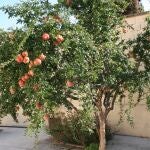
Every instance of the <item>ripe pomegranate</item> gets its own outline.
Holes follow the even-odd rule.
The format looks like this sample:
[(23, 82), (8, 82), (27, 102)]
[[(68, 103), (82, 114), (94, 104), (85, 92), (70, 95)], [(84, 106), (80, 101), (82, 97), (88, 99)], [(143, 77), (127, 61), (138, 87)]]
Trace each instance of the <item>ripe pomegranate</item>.
[(25, 82), (26, 80), (24, 75), (23, 77), (22, 75), (21, 80)]
[(64, 39), (61, 35), (57, 35), (56, 38), (57, 42), (60, 43), (64, 41)]
[(17, 54), (16, 60), (18, 63), (22, 63), (23, 62), (23, 58), (21, 54), (19, 54), (18, 56)]
[(41, 59), (37, 58), (34, 60), (34, 65), (36, 66), (41, 65), (42, 62)]
[(66, 83), (66, 86), (69, 87), (73, 87), (74, 85), (74, 83), (68, 80)]
[(49, 120), (49, 114), (45, 114), (43, 117), (44, 120), (47, 121)]
[(42, 38), (45, 42), (46, 41), (50, 39), (50, 35), (47, 33), (43, 33)]
[(25, 51), (23, 52), (22, 53), (23, 58), (24, 57), (28, 57), (28, 53), (29, 52)]
[(24, 57), (23, 62), (24, 63), (26, 64), (29, 63), (30, 59), (29, 61), (29, 57)]
[(39, 111), (40, 110), (44, 107), (43, 106), (40, 102), (36, 102), (36, 107)]
[(18, 83), (21, 88), (25, 86), (25, 82), (23, 80), (19, 80)]
[(24, 79), (27, 80), (29, 79), (29, 75), (27, 73), (24, 75)]
[(46, 56), (42, 53), (39, 57), (40, 60), (43, 61), (45, 60)]
[(34, 76), (34, 72), (31, 70), (29, 70), (28, 73), (29, 76)]

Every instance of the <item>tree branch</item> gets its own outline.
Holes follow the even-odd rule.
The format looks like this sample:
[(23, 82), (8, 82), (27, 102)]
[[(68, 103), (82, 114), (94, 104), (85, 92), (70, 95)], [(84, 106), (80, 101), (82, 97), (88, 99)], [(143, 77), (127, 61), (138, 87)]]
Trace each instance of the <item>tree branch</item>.
[(68, 104), (70, 105), (72, 109), (74, 109), (77, 113), (78, 111), (78, 109), (67, 99)]
[(143, 94), (143, 90), (139, 89), (138, 94), (137, 102), (136, 102), (134, 106), (136, 107), (142, 99), (141, 98)]
[(110, 103), (109, 101), (111, 96), (111, 92), (110, 91), (105, 93), (105, 97), (103, 103), (103, 104), (105, 107), (105, 108), (109, 107)]
[(102, 106), (102, 101), (101, 101), (103, 94), (103, 90), (99, 88), (97, 92), (97, 98), (95, 102), (96, 105), (98, 109)]
[(111, 106), (107, 109), (106, 114), (107, 116), (109, 112), (114, 109), (114, 107), (115, 101), (118, 95), (118, 91), (120, 90), (116, 90), (111, 103)]

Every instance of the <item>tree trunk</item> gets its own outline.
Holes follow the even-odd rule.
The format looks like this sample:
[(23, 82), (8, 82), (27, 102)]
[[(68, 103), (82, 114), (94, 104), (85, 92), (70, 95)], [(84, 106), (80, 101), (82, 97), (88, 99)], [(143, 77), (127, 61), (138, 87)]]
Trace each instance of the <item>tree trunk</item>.
[(106, 134), (105, 130), (106, 126), (106, 120), (104, 116), (102, 117), (100, 114), (99, 119), (99, 138), (100, 142), (99, 145), (99, 150), (106, 150)]
[(133, 0), (133, 3), (135, 8), (135, 12), (138, 13), (139, 11), (139, 0)]

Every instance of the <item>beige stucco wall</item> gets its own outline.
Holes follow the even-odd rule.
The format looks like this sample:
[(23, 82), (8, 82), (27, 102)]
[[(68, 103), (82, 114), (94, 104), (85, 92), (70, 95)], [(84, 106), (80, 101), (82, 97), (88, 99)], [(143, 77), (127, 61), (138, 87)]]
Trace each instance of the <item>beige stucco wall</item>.
[(23, 115), (23, 111), (20, 107), (20, 109), (17, 113), (18, 123), (13, 120), (13, 118), (9, 115), (5, 116), (2, 120), (1, 125), (6, 126), (27, 126), (29, 124), (28, 117), (23, 116), (22, 113)]
[[(137, 106), (132, 108), (131, 111), (130, 117), (133, 119), (133, 125), (132, 127), (128, 121), (127, 120), (127, 116), (128, 116), (125, 112), (123, 118), (123, 123), (119, 124), (120, 114), (120, 106), (117, 102), (115, 105), (115, 109), (109, 114), (108, 118), (108, 122), (111, 126), (114, 132), (118, 133), (119, 134), (130, 135), (135, 136), (146, 137), (150, 137), (150, 111), (148, 111), (146, 104), (145, 98), (143, 96), (142, 100), (143, 99)], [(122, 107), (123, 111), (127, 110), (129, 107), (128, 102), (129, 104), (128, 97), (125, 97), (122, 102)], [(138, 96), (139, 95), (134, 95), (133, 99), (134, 101), (134, 105), (137, 102)], [(127, 96), (130, 93), (126, 93)]]
[[(120, 134), (130, 135), (144, 137), (150, 137), (150, 113), (147, 109), (145, 102), (146, 101), (142, 101), (141, 103), (134, 108), (133, 107), (131, 115), (133, 118), (134, 126), (132, 127), (126, 119), (126, 115), (124, 118), (124, 122), (119, 126), (117, 126), (118, 124), (120, 113), (120, 108), (118, 104), (115, 105), (115, 111), (111, 111), (113, 112), (109, 115), (109, 121), (108, 121), (115, 131)], [(126, 18), (127, 24), (133, 28), (126, 28), (126, 33), (122, 33), (122, 35), (121, 35), (123, 39), (132, 39), (136, 38), (138, 34), (142, 33), (143, 29), (146, 25), (146, 21), (145, 20), (149, 15), (148, 13), (142, 15), (130, 17)], [(128, 98), (124, 99), (124, 104), (123, 102), (124, 109), (127, 108)]]
[(130, 135), (135, 136), (146, 137), (150, 137), (150, 113), (147, 109), (145, 104), (142, 104), (138, 105), (133, 109), (131, 115), (132, 115), (134, 124), (133, 127), (132, 127), (126, 119), (126, 117), (124, 117), (124, 122), (118, 126), (118, 123), (120, 114), (120, 110), (118, 105), (115, 106), (115, 111), (114, 111), (110, 114), (109, 119), (108, 118), (110, 124), (113, 128), (114, 131), (119, 134)]
[(150, 16), (149, 12), (148, 14), (147, 12), (146, 14), (134, 16), (127, 17), (125, 20), (125, 24), (129, 26), (130, 27), (126, 28), (126, 33), (122, 33), (121, 36), (123, 39), (132, 39), (136, 38), (138, 34), (139, 34), (144, 30), (142, 29), (146, 26), (146, 22), (145, 19), (149, 16)]

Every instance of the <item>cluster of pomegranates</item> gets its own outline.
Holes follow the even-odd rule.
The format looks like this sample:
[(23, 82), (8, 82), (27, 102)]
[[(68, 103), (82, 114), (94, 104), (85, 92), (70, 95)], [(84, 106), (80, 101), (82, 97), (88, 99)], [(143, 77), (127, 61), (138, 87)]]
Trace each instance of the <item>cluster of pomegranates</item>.
[(29, 64), (29, 68), (35, 67), (36, 66), (41, 65), (42, 61), (44, 61), (46, 57), (43, 53), (41, 54), (35, 59), (33, 61), (31, 60)]
[(16, 60), (18, 63), (25, 63), (25, 64), (29, 63), (30, 60), (28, 56), (28, 52), (26, 51), (22, 52), (22, 53), (17, 55)]
[[(34, 74), (34, 73), (32, 69), (34, 67), (41, 65), (42, 61), (44, 61), (46, 57), (43, 53), (38, 56), (38, 57), (33, 60), (30, 60), (29, 55), (28, 57), (28, 53), (29, 52), (26, 51), (22, 52), (23, 53), (17, 55), (16, 60), (17, 63), (21, 63), (28, 64), (29, 62), (29, 68), (30, 70), (21, 77), (18, 82), (19, 86), (22, 88), (24, 87), (27, 81), (28, 80), (35, 75)], [(58, 34), (55, 39), (56, 39), (53, 44), (56, 46), (63, 42), (64, 40), (64, 38), (59, 34)], [(47, 33), (43, 33), (42, 38), (43, 41), (47, 41), (51, 38), (49, 34)], [(43, 109), (43, 105), (39, 102), (35, 102), (37, 103), (35, 105), (36, 109), (41, 110)], [(73, 87), (74, 85), (74, 83), (70, 81), (66, 81), (66, 86), (69, 87)], [(49, 114), (45, 114), (43, 117), (44, 120), (47, 121), (48, 121), (49, 117)], [(11, 87), (10, 91), (13, 95), (15, 91)], [(19, 110), (19, 107), (16, 107), (16, 110)]]
[[(28, 54), (28, 52), (26, 51), (22, 52), (21, 54), (17, 55), (16, 60), (18, 63), (22, 63), (22, 62), (26, 64), (29, 63), (29, 68), (31, 68), (35, 66), (41, 65), (42, 61), (44, 61), (46, 57), (43, 53), (38, 56), (40, 57), (38, 57), (34, 60), (33, 61), (29, 59)], [(29, 70), (27, 74), (26, 72), (19, 80), (18, 83), (21, 88), (24, 87), (27, 80), (34, 76), (34, 74), (33, 70)]]
[[(58, 34), (55, 39), (56, 39), (56, 42), (55, 40), (53, 44), (56, 46), (63, 42), (64, 40), (64, 39), (62, 35)], [(46, 41), (50, 39), (50, 35), (47, 33), (43, 33), (42, 38), (45, 42)]]
[(32, 70), (29, 70), (27, 74), (26, 72), (19, 80), (18, 83), (21, 88), (23, 88), (24, 87), (26, 82), (30, 77), (34, 76), (34, 74)]

